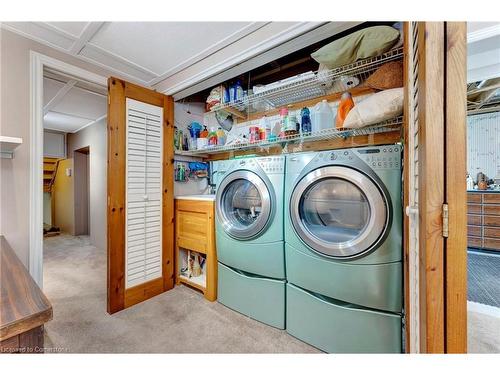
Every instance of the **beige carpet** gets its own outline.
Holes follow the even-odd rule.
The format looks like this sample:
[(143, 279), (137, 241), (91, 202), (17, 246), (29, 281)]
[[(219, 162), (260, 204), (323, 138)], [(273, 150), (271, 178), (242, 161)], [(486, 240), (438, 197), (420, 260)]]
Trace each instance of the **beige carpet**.
[(500, 308), (468, 301), (468, 353), (500, 353)]
[(205, 300), (202, 295), (186, 287), (182, 286), (111, 316), (106, 311), (106, 252), (90, 245), (88, 236), (75, 237), (63, 235), (44, 239), (44, 291), (53, 305), (54, 319), (46, 325), (46, 346), (61, 351), (77, 353), (219, 353), (314, 353), (318, 350), (288, 335), (283, 331), (262, 324), (233, 311), (218, 303), (211, 303)]

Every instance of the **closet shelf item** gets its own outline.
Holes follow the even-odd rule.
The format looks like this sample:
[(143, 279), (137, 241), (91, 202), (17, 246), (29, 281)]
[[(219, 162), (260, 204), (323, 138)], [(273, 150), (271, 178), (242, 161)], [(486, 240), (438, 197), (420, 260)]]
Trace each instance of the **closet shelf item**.
[(1, 158), (3, 158), (12, 159), (14, 155), (14, 151), (17, 147), (23, 143), (23, 142), (22, 138), (15, 137), (1, 136), (0, 137), (0, 152)]
[(374, 72), (381, 66), (386, 63), (392, 61), (402, 60), (403, 56), (403, 48), (400, 47), (378, 56), (362, 60), (343, 66), (328, 70), (315, 72), (305, 73), (292, 80), (284, 80), (283, 83), (255, 94), (250, 95), (240, 101), (216, 105), (211, 110), (211, 112), (222, 110), (237, 115), (237, 117), (244, 118), (252, 113), (265, 111), (264, 107), (268, 109), (274, 109), (298, 102), (313, 99), (322, 96), (338, 93), (347, 90), (342, 85), (337, 83), (342, 77), (356, 77), (361, 84)]
[(207, 155), (231, 151), (265, 147), (279, 145), (284, 146), (289, 143), (302, 143), (316, 141), (320, 141), (336, 139), (346, 139), (350, 137), (375, 134), (395, 131), (400, 129), (403, 122), (403, 116), (374, 125), (362, 128), (354, 129), (348, 129), (340, 130), (332, 128), (310, 133), (309, 135), (292, 135), (280, 138), (274, 141), (270, 141), (264, 140), (251, 143), (242, 143), (219, 146), (213, 146), (206, 149), (189, 151), (190, 155)]

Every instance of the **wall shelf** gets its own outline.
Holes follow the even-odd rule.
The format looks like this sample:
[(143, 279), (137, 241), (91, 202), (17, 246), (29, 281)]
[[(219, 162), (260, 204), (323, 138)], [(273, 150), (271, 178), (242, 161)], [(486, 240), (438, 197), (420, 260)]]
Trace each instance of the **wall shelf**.
[(297, 135), (293, 135), (277, 139), (276, 141), (270, 141), (264, 140), (251, 143), (241, 143), (219, 146), (214, 146), (200, 150), (182, 151), (183, 155), (189, 156), (208, 157), (215, 154), (254, 149), (270, 148), (274, 146), (278, 146), (282, 148), (284, 152), (287, 152), (287, 146), (311, 142), (326, 141), (337, 139), (346, 139), (354, 137), (399, 131), (403, 122), (403, 117), (402, 116), (374, 125), (357, 129), (350, 129), (338, 130), (334, 128), (318, 131), (305, 136)]
[(403, 48), (399, 47), (378, 56), (362, 60), (343, 66), (334, 69), (315, 72), (304, 73), (297, 77), (292, 77), (264, 88), (262, 92), (250, 95), (239, 101), (216, 105), (212, 108), (210, 112), (222, 110), (228, 112), (241, 119), (245, 119), (252, 114), (258, 112), (263, 112), (292, 104), (298, 102), (313, 99), (346, 91), (345, 86), (340, 84), (340, 79), (344, 77), (356, 77), (359, 81), (359, 85), (382, 65), (388, 62), (393, 61), (402, 60), (403, 56)]
[(23, 142), (22, 138), (15, 137), (1, 136), (0, 137), (0, 154), (1, 158), (5, 158), (12, 159), (14, 155), (14, 151), (17, 147), (23, 143)]

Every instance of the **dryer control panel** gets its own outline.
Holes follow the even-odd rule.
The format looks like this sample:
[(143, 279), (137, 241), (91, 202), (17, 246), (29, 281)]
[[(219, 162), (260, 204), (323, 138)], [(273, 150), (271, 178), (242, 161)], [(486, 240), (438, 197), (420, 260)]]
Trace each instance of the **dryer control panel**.
[(353, 150), (357, 155), (361, 159), (373, 169), (400, 169), (401, 165), (401, 145), (387, 145), (389, 146), (370, 147)]

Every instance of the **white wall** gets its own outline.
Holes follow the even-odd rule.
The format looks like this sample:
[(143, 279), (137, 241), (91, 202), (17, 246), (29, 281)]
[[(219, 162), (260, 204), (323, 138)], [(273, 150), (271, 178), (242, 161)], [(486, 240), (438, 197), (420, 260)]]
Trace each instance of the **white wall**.
[(468, 116), (467, 121), (468, 125), (467, 142), (467, 148), (468, 152), (467, 159), (467, 170), (475, 180), (478, 172), (483, 172), (489, 179), (493, 179), (498, 173), (500, 176), (500, 112)]
[(106, 250), (107, 236), (107, 139), (106, 118), (99, 122), (73, 134), (68, 134), (68, 158), (74, 158), (74, 151), (89, 146), (90, 167), (89, 196), (90, 240), (93, 245), (102, 250)]
[(30, 50), (32, 50), (104, 76), (111, 76), (110, 72), (91, 64), (70, 56), (8, 31), (0, 29), (1, 58), (0, 65), (1, 98), (0, 103), (1, 110), (0, 119), (0, 133), (3, 135), (23, 138), (23, 144), (16, 149), (14, 159), (0, 159), (0, 204), (1, 208), (0, 221), (0, 231), (5, 237), (23, 263), (28, 267), (29, 251), (29, 191), (30, 187), (29, 176), (30, 152)]
[(48, 130), (44, 129), (44, 145), (43, 147), (44, 157), (62, 158), (66, 158), (66, 137), (65, 133)]

